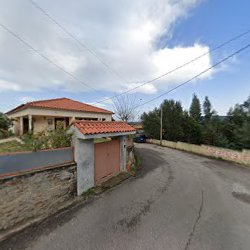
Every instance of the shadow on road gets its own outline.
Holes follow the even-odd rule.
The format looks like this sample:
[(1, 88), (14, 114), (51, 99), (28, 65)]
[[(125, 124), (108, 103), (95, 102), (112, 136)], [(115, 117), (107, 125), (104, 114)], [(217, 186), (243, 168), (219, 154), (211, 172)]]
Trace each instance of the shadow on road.
[[(141, 161), (138, 171), (136, 175), (137, 178), (141, 178), (148, 174), (150, 172), (158, 168), (162, 164), (166, 164), (166, 162), (157, 151), (153, 151), (152, 149), (140, 148), (136, 148), (136, 153)], [(143, 158), (142, 156), (143, 154)]]

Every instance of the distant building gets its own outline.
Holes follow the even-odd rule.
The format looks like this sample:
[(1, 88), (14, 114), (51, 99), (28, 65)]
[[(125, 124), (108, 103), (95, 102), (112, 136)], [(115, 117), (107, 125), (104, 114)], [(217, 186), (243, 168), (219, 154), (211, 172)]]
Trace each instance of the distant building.
[(128, 124), (132, 126), (132, 127), (136, 129), (136, 133), (138, 134), (139, 133), (144, 133), (143, 126), (144, 125), (140, 122), (128, 122)]

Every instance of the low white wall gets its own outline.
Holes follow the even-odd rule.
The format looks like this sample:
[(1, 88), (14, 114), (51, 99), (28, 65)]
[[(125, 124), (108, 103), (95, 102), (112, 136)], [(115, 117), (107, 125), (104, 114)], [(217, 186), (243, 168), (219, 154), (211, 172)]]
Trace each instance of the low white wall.
[[(162, 146), (163, 146), (176, 149), (194, 153), (206, 156), (209, 156), (219, 158), (230, 161), (250, 166), (250, 150), (247, 150), (239, 151), (223, 148), (216, 147), (207, 145), (199, 145), (191, 144), (180, 142), (175, 142), (163, 140), (162, 142)], [(147, 142), (153, 144), (160, 145), (160, 140), (151, 139), (147, 139)]]

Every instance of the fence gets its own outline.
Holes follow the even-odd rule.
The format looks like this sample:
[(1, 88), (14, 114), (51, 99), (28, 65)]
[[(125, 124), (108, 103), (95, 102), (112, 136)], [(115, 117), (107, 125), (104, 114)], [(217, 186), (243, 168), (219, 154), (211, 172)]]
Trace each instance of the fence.
[(19, 172), (27, 171), (37, 169), (61, 165), (72, 162), (74, 162), (73, 147), (69, 147), (67, 148), (53, 149), (47, 150), (43, 150), (35, 152), (23, 152), (4, 154), (0, 154), (0, 176), (10, 175)]
[[(250, 166), (250, 151), (248, 150), (239, 151), (222, 148), (212, 146), (204, 145), (199, 145), (191, 144), (180, 142), (175, 142), (163, 140), (162, 142), (162, 146), (168, 147), (198, 154), (206, 156), (210, 156), (242, 164), (249, 166)], [(152, 139), (148, 139), (147, 142), (153, 144), (160, 145), (160, 141), (158, 140)]]

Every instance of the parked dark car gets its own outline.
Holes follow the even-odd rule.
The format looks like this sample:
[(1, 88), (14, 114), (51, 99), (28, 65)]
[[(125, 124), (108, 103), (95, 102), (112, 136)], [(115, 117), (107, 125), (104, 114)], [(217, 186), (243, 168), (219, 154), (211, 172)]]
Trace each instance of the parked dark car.
[(141, 143), (145, 143), (146, 141), (146, 136), (143, 134), (138, 134), (140, 135), (135, 135), (134, 140), (134, 142)]

